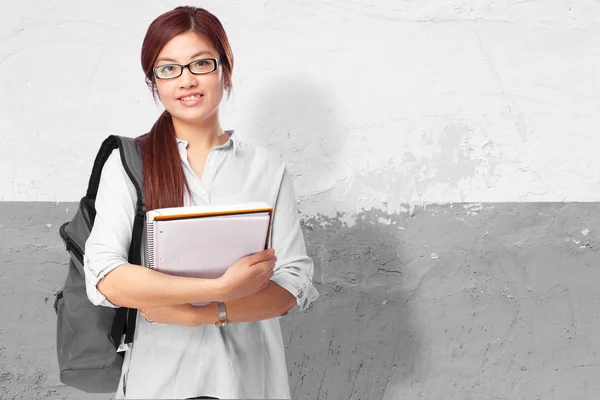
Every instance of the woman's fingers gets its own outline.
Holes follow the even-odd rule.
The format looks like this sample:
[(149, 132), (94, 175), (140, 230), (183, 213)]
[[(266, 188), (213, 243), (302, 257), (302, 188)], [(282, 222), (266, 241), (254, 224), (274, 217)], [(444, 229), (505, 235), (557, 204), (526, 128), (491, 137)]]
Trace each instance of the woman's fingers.
[(247, 257), (247, 259), (250, 265), (252, 265), (267, 261), (274, 255), (274, 251), (271, 249), (267, 249), (254, 254)]
[(266, 261), (256, 264), (255, 267), (257, 267), (263, 271), (258, 272), (262, 274), (269, 277), (272, 276), (276, 262), (276, 257), (272, 257), (275, 259)]

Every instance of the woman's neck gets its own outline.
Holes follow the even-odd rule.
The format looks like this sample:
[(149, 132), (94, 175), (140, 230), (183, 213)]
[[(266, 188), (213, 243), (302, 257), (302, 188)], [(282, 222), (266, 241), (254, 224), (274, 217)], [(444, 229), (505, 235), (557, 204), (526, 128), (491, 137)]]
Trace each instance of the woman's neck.
[(224, 144), (227, 141), (228, 137), (223, 131), (217, 118), (204, 124), (191, 123), (173, 118), (173, 124), (177, 139), (188, 141), (188, 150), (193, 149), (197, 151), (208, 151), (214, 147)]

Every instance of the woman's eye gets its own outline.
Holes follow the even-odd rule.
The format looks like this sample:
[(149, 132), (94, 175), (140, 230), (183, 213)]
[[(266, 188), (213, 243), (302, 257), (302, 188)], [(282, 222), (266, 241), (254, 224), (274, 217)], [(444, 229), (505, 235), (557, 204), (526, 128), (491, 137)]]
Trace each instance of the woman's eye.
[(196, 67), (203, 67), (207, 65), (207, 61), (205, 60), (199, 60), (194, 63), (195, 68)]
[(172, 72), (174, 68), (173, 67), (172, 65), (165, 65), (160, 68), (160, 72), (167, 73)]

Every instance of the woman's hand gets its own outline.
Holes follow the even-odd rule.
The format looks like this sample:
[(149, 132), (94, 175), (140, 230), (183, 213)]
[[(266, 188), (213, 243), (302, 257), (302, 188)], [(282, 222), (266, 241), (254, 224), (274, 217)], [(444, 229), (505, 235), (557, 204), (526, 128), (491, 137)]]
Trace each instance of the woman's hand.
[(176, 305), (140, 310), (140, 314), (145, 318), (151, 322), (173, 324), (178, 324), (193, 327), (198, 325), (197, 320), (198, 312), (200, 307), (196, 307), (189, 304), (179, 304), (181, 305)]
[(219, 279), (223, 289), (225, 300), (228, 300), (251, 295), (265, 288), (268, 284), (270, 279), (273, 275), (273, 269), (277, 260), (273, 249), (268, 249), (240, 259), (230, 266), (225, 273)]

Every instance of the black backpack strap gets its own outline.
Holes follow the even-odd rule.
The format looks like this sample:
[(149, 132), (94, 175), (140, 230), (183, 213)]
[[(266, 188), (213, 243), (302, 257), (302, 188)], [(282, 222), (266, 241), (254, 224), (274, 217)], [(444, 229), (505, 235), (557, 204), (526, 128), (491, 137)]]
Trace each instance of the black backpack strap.
[(143, 174), (142, 163), (138, 139), (134, 138), (112, 135), (105, 139), (100, 148), (95, 159), (93, 169), (89, 181), (86, 197), (95, 199), (97, 194), (102, 169), (106, 161), (114, 149), (119, 148), (122, 163), (125, 170), (135, 187), (138, 198), (137, 206), (145, 210), (143, 187)]
[[(137, 196), (136, 213), (133, 226), (132, 237), (128, 255), (128, 263), (140, 265), (142, 261), (141, 259), (142, 239), (146, 212), (144, 199), (142, 162), (139, 141), (133, 138), (111, 135), (103, 142), (96, 158), (88, 186), (87, 197), (96, 199), (101, 172), (105, 162), (114, 149), (118, 148), (124, 169), (135, 187)], [(124, 307), (117, 308), (111, 331), (111, 336), (116, 347), (120, 345), (122, 333), (126, 333), (125, 344), (132, 343), (135, 329), (137, 310)]]
[[(135, 186), (137, 197), (136, 213), (133, 226), (131, 245), (129, 250), (128, 259), (130, 263), (138, 265), (142, 263), (141, 257), (142, 241), (146, 212), (144, 200), (143, 183), (143, 172), (140, 145), (137, 139), (126, 137), (116, 137), (120, 142), (120, 154), (123, 165), (126, 172)], [(127, 308), (125, 314), (120, 314), (118, 319), (120, 324), (123, 324), (123, 320), (126, 316), (125, 331), (126, 335), (125, 340), (126, 345), (132, 343), (135, 330), (137, 309)]]

